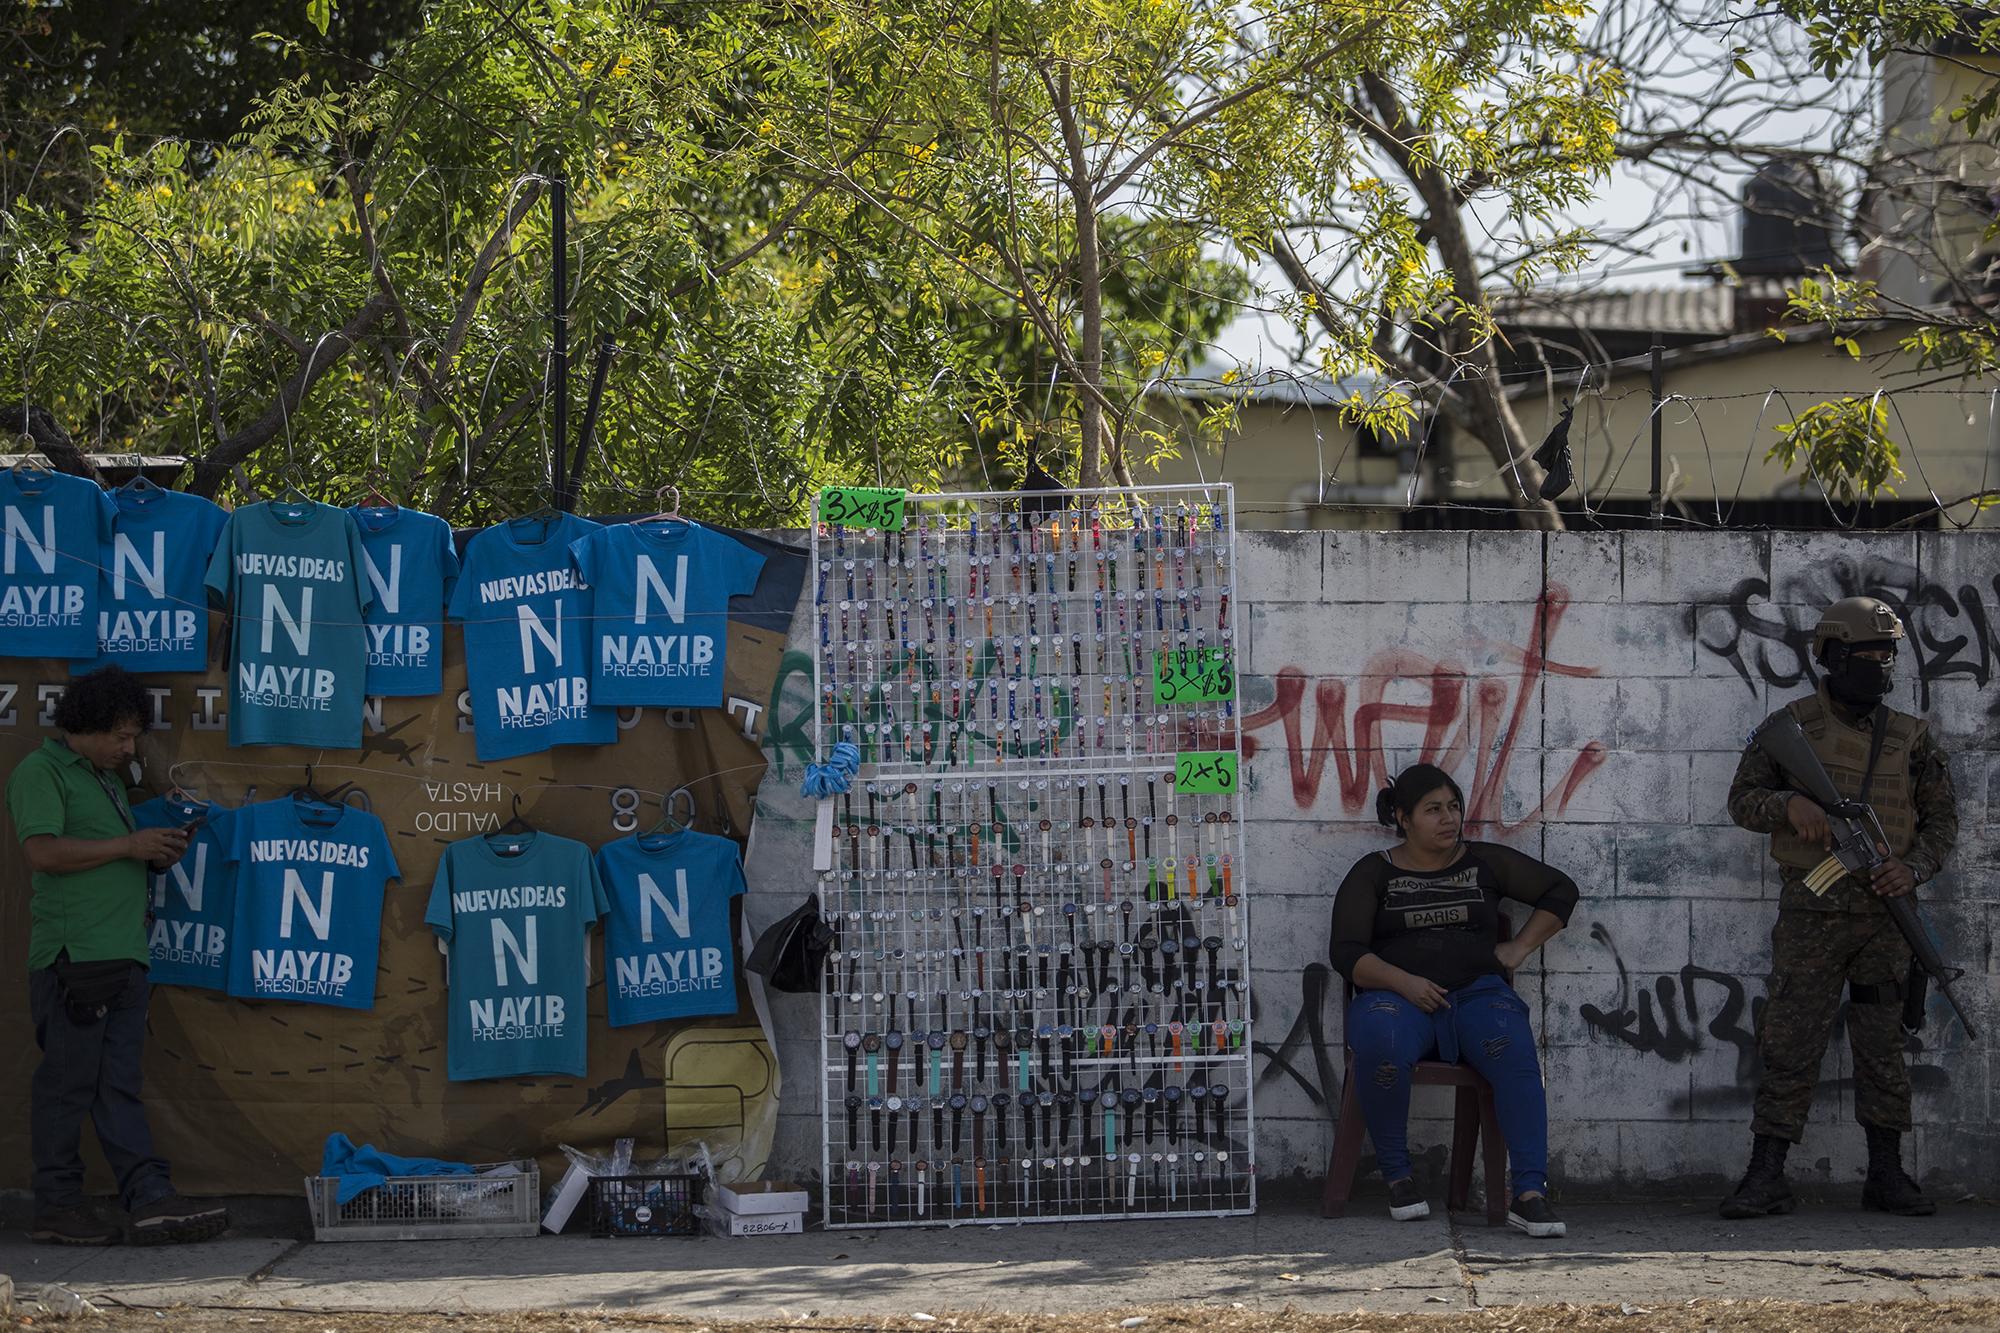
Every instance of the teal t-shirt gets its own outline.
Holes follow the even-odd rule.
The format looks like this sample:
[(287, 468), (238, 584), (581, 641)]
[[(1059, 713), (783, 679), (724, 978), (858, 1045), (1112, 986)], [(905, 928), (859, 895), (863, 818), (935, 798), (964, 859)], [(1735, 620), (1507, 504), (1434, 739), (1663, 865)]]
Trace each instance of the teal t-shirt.
[(583, 843), (544, 832), (480, 835), (449, 845), (441, 856), (425, 918), (446, 947), (449, 999), (447, 1066), (449, 1080), (459, 1081), (545, 1074), (586, 1074), (588, 931), (605, 913), (606, 903), (590, 849)]
[(364, 614), (374, 598), (362, 570), (360, 536), (353, 517), (345, 510), (318, 503), (270, 501), (247, 506), (232, 513), (209, 564), (205, 585), (220, 597), (230, 617), (228, 734), (231, 745), (285, 745), (352, 749), (360, 747), (367, 657)]

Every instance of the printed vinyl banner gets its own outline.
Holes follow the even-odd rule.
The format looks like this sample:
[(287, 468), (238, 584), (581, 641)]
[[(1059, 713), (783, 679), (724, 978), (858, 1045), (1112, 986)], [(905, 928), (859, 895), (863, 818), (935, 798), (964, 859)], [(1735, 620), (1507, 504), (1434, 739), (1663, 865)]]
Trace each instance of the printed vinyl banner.
[[(619, 1028), (608, 1026), (602, 939), (590, 943), (587, 1074), (447, 1082), (445, 973), (435, 934), (423, 921), (437, 864), (447, 844), (503, 825), (518, 809), (535, 828), (596, 847), (657, 824), (665, 795), (685, 786), (695, 806), (694, 828), (740, 840), (748, 834), (790, 619), (807, 570), (802, 549), (731, 532), (765, 560), (754, 593), (730, 606), (721, 707), (620, 709), (614, 745), (568, 747), (482, 764), (476, 760), (461, 633), (445, 633), (444, 691), (432, 697), (367, 699), (360, 751), (229, 747), (219, 619), (212, 628), (208, 672), (149, 676), (155, 716), (140, 749), (135, 795), (163, 796), (175, 784), (230, 807), (284, 795), (310, 776), (318, 791), (381, 818), (402, 877), (387, 887), (372, 1010), (241, 1000), (210, 990), (158, 985), (153, 992), (145, 1094), (156, 1135), (180, 1186), (194, 1193), (295, 1193), (318, 1165), (325, 1134), (338, 1130), (391, 1151), (483, 1162), (538, 1156), (547, 1175), (563, 1166), (559, 1143), (606, 1154), (617, 1137), (636, 1137), (641, 1157), (696, 1138), (754, 1171), (768, 1155), (777, 1112), (777, 1067), (742, 982), (735, 1015)], [(28, 1087), (37, 1056), (26, 1008), (29, 872), (9, 826), (0, 842), (0, 968), (10, 980), (0, 1011), (0, 1048), (12, 1073), (0, 1090), (0, 1189), (29, 1186)], [(62, 660), (0, 659), (0, 773), (54, 734), (49, 713), (71, 672)], [(110, 1188), (92, 1145), (93, 1190)]]

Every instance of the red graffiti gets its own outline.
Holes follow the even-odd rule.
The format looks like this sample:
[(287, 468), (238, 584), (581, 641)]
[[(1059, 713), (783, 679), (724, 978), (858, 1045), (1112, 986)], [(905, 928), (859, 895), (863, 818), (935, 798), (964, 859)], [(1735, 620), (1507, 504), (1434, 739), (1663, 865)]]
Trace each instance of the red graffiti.
[[(1274, 702), (1243, 719), (1243, 755), (1249, 760), (1263, 747), (1257, 732), (1275, 722), (1283, 728), (1295, 803), (1309, 810), (1317, 800), (1329, 758), (1334, 762), (1341, 805), (1349, 815), (1370, 807), (1374, 793), (1389, 781), (1381, 733), (1384, 723), (1416, 724), (1425, 728), (1419, 758), (1456, 773), (1469, 755), (1472, 759), (1465, 820), (1509, 832), (1565, 809), (1582, 782), (1606, 760), (1606, 748), (1596, 740), (1582, 748), (1563, 780), (1519, 824), (1509, 825), (1501, 818), (1501, 798), (1526, 711), (1543, 675), (1593, 677), (1598, 669), (1552, 661), (1546, 654), (1569, 602), (1566, 591), (1552, 584), (1538, 601), (1527, 646), (1499, 645), (1500, 654), (1519, 665), (1516, 678), (1475, 677), (1460, 663), (1434, 660), (1405, 648), (1386, 649), (1372, 656), (1363, 674), (1354, 709), (1350, 744), (1347, 715), (1350, 688), (1344, 679), (1320, 678), (1313, 692), (1316, 714), (1310, 747), (1305, 744), (1301, 712), (1309, 676), (1302, 668), (1287, 665), (1276, 674)], [(1386, 689), (1397, 680), (1421, 681), (1428, 685), (1427, 703), (1386, 703)]]

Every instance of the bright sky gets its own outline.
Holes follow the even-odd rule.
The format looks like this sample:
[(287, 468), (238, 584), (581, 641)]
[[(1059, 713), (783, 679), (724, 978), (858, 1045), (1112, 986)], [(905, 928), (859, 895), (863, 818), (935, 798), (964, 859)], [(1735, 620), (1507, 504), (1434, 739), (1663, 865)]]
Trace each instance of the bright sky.
[[(1715, 129), (1760, 146), (1826, 147), (1848, 137), (1847, 152), (1864, 154), (1873, 142), (1878, 101), (1871, 73), (1862, 68), (1840, 83), (1787, 73), (1800, 67), (1797, 29), (1750, 28), (1729, 22), (1730, 13), (1745, 7), (1722, 0), (1625, 0), (1631, 9), (1612, 14), (1618, 0), (1602, 0), (1595, 15), (1597, 43), (1623, 55), (1619, 63), (1634, 71), (1635, 94), (1622, 120), (1631, 132), (1648, 122), (1683, 124), (1705, 114)], [(1606, 251), (1583, 272), (1550, 285), (1628, 288), (1681, 286), (1708, 280), (1685, 276), (1686, 270), (1739, 254), (1740, 196), (1755, 164), (1721, 158), (1708, 164), (1700, 187), (1683, 185), (1656, 168), (1622, 164), (1610, 174), (1591, 206), (1569, 219), (1601, 237), (1623, 237), (1644, 252), (1637, 255)], [(1212, 354), (1217, 361), (1259, 368), (1298, 368), (1299, 338), (1283, 317), (1248, 310), (1224, 332)], [(1732, 69), (1731, 51), (1745, 45), (1757, 80), (1746, 79)], [(1285, 279), (1273, 264), (1257, 273), (1259, 282), (1282, 291)], [(1671, 6), (1684, 11), (1679, 23), (1663, 12)], [(1868, 114), (1854, 115), (1858, 101)], [(1771, 24), (1768, 12), (1755, 21)]]

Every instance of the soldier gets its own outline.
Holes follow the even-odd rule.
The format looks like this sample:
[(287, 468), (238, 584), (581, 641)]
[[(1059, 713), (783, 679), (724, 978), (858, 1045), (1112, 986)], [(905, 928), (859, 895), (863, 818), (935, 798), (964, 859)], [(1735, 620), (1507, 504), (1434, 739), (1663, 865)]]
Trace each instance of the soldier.
[(1844, 985), (1849, 1003), (1846, 1021), (1855, 1071), (1855, 1107), (1869, 1150), (1862, 1206), (1908, 1216), (1930, 1215), (1936, 1208), (1901, 1167), (1900, 1140), (1911, 1124), (1911, 1092), (1898, 1020), (1913, 954), (1879, 899), (1908, 894), (1938, 874), (1957, 840), (1958, 822), (1946, 756), (1922, 719), (1885, 707), (1903, 625), (1888, 605), (1872, 597), (1851, 597), (1827, 607), (1813, 634), (1813, 653), (1825, 673), (1813, 695), (1786, 704), (1842, 795), (1873, 805), (1891, 845), (1869, 883), (1848, 875), (1817, 896), (1805, 885), (1806, 874), (1825, 859), (1832, 841), (1823, 809), (1789, 787), (1781, 771), (1755, 746), (1744, 751), (1729, 792), (1728, 809), (1735, 824), (1768, 835), (1782, 878), (1769, 993), (1757, 1031), (1763, 1074), (1755, 1102), (1752, 1158), (1743, 1180), (1721, 1206), (1722, 1217), (1737, 1219), (1792, 1212), (1796, 1202), (1783, 1173), (1787, 1150), (1800, 1139)]

